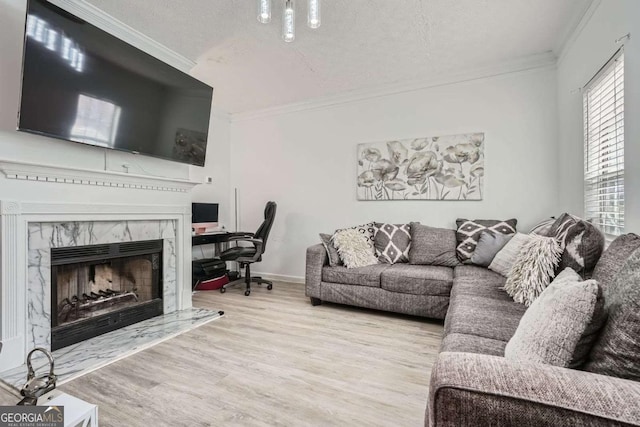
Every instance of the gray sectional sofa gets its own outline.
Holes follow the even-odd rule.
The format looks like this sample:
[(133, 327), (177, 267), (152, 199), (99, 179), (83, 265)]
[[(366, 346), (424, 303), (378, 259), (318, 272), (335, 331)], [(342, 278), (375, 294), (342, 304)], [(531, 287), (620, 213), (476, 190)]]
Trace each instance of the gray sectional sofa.
[[(531, 363), (513, 363), (503, 357), (506, 344), (513, 335), (526, 308), (509, 297), (502, 288), (506, 278), (485, 268), (471, 265), (460, 265), (454, 268), (437, 266), (400, 264), (391, 265), (383, 264), (353, 269), (329, 266), (325, 249), (321, 244), (307, 249), (306, 292), (314, 305), (327, 301), (444, 320), (444, 335), (439, 355), (432, 372), (425, 422), (429, 426), (587, 426), (640, 425), (640, 382), (578, 370)], [(611, 283), (631, 251), (627, 248), (602, 255), (593, 276), (601, 285), (606, 298), (613, 298), (618, 291)], [(639, 245), (640, 239), (635, 235), (630, 244)]]
[(343, 266), (329, 267), (327, 254), (323, 244), (308, 247), (306, 257), (306, 294), (314, 305), (324, 301), (395, 312), (438, 319), (444, 319), (447, 312), (454, 275), (454, 268), (439, 266), (400, 264), (378, 264), (350, 269)]

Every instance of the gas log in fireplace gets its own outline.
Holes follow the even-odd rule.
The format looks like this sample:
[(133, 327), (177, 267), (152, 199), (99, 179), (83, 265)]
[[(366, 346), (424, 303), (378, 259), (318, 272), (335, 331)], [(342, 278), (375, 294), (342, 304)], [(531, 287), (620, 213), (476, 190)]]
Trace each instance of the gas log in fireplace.
[(163, 313), (162, 294), (162, 260), (163, 240), (144, 241), (61, 248), (52, 248), (51, 253), (52, 280), (51, 299), (51, 320), (52, 332), (51, 349), (55, 350), (144, 320)]

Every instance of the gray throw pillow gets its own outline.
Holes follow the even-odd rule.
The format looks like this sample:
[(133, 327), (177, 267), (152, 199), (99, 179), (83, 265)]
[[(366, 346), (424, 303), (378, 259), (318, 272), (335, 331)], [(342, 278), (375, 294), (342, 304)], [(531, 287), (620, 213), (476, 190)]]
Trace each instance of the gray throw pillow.
[(485, 230), (493, 234), (499, 233), (502, 234), (512, 234), (516, 233), (517, 219), (510, 219), (505, 221), (495, 220), (479, 220), (457, 219), (456, 222), (457, 227), (456, 236), (458, 244), (456, 249), (458, 258), (462, 263), (471, 264), (471, 258), (482, 233)]
[(619, 236), (609, 245), (600, 258), (595, 267), (592, 278), (598, 281), (605, 291), (606, 295), (606, 290), (614, 280), (616, 276), (621, 270), (624, 264), (633, 252), (640, 247), (640, 236), (632, 233)]
[(343, 264), (340, 258), (337, 250), (333, 244), (332, 239), (333, 235), (321, 233), (319, 235), (322, 243), (327, 253), (329, 261), (329, 265), (333, 267), (339, 266)]
[(640, 249), (637, 249), (626, 261), (619, 273), (611, 284), (603, 289), (606, 307), (609, 317), (592, 350), (585, 370), (600, 374), (618, 377), (636, 381), (640, 381)]
[(543, 293), (535, 300), (522, 317), (514, 335), (507, 344), (505, 350), (505, 358), (512, 361), (541, 363), (555, 366), (573, 368), (580, 366), (588, 353), (588, 350), (604, 320), (604, 312), (602, 292), (595, 280), (582, 281), (581, 277), (572, 269), (568, 268), (561, 272)]
[(604, 246), (604, 235), (592, 224), (578, 217), (565, 213), (556, 220), (549, 233), (549, 236), (554, 236), (560, 241), (564, 251), (558, 267), (558, 271), (562, 271), (565, 267), (570, 267), (583, 277), (588, 277), (592, 272), (602, 253)]
[(511, 269), (515, 263), (520, 252), (523, 248), (532, 238), (530, 235), (520, 233), (516, 233), (507, 243), (495, 256), (488, 268), (506, 277), (508, 276)]
[(456, 255), (456, 231), (452, 229), (434, 228), (413, 221), (410, 225), (411, 240), (411, 244), (409, 252), (409, 263), (416, 265), (435, 265), (440, 266), (455, 267), (461, 265)]
[(403, 263), (409, 262), (409, 252), (411, 243), (410, 224), (399, 224), (375, 223), (375, 227), (376, 231), (374, 240), (376, 252), (379, 262), (388, 264)]
[(498, 252), (510, 241), (514, 234), (489, 233), (485, 230), (483, 230), (475, 250), (470, 260), (474, 264), (485, 267), (489, 266)]

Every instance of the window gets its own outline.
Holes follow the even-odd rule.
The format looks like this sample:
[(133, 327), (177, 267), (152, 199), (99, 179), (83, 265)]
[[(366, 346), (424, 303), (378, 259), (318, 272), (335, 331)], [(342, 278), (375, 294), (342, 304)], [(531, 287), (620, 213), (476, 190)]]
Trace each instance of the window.
[(583, 96), (584, 116), (585, 160), (584, 166), (585, 216), (603, 231), (609, 238), (622, 234), (624, 230), (624, 56), (621, 49), (594, 77), (586, 86)]
[(113, 147), (117, 133), (121, 111), (120, 107), (112, 103), (88, 96), (80, 94), (78, 100), (78, 107), (74, 125), (71, 130), (70, 140), (106, 147)]

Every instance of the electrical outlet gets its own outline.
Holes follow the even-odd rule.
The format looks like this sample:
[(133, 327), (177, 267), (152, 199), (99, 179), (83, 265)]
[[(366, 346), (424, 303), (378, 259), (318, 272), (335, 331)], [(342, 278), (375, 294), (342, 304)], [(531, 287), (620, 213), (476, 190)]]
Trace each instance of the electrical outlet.
[(205, 176), (205, 183), (210, 184), (213, 182), (213, 178), (211, 176), (207, 176), (206, 178)]

